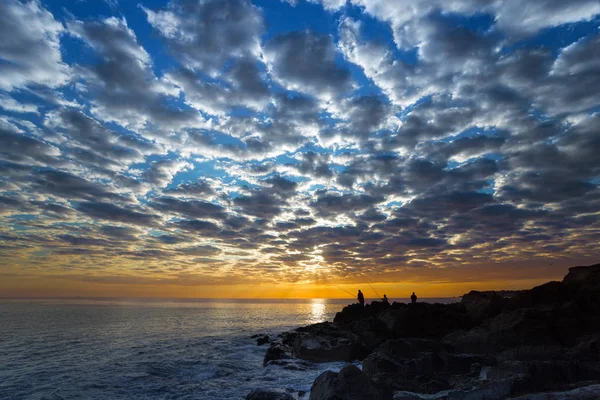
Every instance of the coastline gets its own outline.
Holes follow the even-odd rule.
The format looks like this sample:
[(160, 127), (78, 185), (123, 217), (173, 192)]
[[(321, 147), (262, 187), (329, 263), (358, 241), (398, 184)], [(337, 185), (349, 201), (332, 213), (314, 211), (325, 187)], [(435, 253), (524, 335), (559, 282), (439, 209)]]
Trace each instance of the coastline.
[(293, 393), (281, 388), (258, 388), (247, 395), (247, 400), (332, 399), (430, 400), (497, 399), (600, 399), (600, 292), (600, 263), (591, 266), (570, 268), (563, 281), (552, 281), (528, 290), (471, 292), (462, 296), (459, 302), (447, 304), (432, 304), (421, 302), (410, 304), (395, 302), (390, 304), (374, 301), (364, 307), (357, 304), (348, 305), (337, 313), (333, 321), (313, 324), (282, 333), (274, 340), (258, 338), (270, 344), (265, 353), (264, 366), (277, 365), (283, 368), (301, 368), (309, 363), (344, 362), (349, 363), (338, 372), (326, 371), (315, 380), (309, 393)]

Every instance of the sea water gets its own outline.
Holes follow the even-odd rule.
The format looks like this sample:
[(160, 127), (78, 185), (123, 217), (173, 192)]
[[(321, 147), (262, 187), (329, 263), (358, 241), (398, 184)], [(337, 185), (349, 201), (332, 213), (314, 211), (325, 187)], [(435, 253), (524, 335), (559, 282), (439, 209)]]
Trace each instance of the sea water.
[(316, 377), (327, 369), (338, 371), (344, 363), (311, 364), (299, 370), (290, 370), (276, 365), (262, 366), (266, 346), (258, 346), (251, 335), (266, 334), (273, 338), (283, 331), (310, 324), (330, 320), (349, 300), (209, 300), (81, 299), (47, 300), (0, 300), (0, 399), (66, 400), (71, 399), (242, 399), (254, 388), (286, 388), (302, 399)]

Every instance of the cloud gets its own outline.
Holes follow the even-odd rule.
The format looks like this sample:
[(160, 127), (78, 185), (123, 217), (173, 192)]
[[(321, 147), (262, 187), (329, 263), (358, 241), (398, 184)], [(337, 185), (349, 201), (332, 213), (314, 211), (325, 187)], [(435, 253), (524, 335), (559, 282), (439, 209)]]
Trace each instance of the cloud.
[(0, 3), (0, 37), (10, 37), (10, 41), (3, 41), (0, 47), (0, 89), (8, 91), (32, 85), (42, 85), (55, 88), (67, 83), (70, 78), (70, 67), (63, 62), (60, 50), (60, 37), (64, 32), (63, 26), (55, 20), (52, 14), (48, 11), (37, 1), (20, 2), (15, 0), (7, 0)]
[(121, 207), (111, 203), (92, 201), (76, 203), (75, 209), (80, 212), (94, 219), (98, 219), (124, 223), (142, 226), (153, 226), (157, 221), (157, 217), (154, 215), (140, 212), (130, 209)]
[[(161, 8), (144, 4), (135, 12), (115, 4), (110, 16), (81, 15), (66, 5), (64, 26), (38, 2), (9, 0), (0, 6), (2, 26), (16, 42), (0, 44), (0, 98), (0, 238), (0, 256), (26, 277), (47, 270), (100, 282), (133, 282), (132, 277), (145, 273), (163, 277), (158, 284), (221, 282), (254, 283), (259, 275), (262, 282), (318, 282), (324, 274), (331, 280), (353, 282), (364, 273), (383, 283), (452, 270), (475, 275), (474, 264), (498, 272), (493, 263), (540, 265), (541, 260), (598, 256), (600, 150), (599, 46), (597, 2), (542, 0), (527, 6), (515, 1), (430, 0), (421, 2), (368, 0), (324, 1), (286, 31), (274, 17), (297, 11), (284, 4), (253, 5), (249, 0), (172, 1)], [(114, 275), (117, 266), (132, 276)]]
[(184, 2), (172, 1), (166, 10), (154, 11), (143, 7), (149, 22), (161, 35), (175, 56), (183, 62), (187, 68), (203, 70), (207, 73), (212, 74), (230, 59), (257, 55), (259, 51), (260, 36), (263, 29), (263, 22), (260, 10), (245, 0), (228, 0), (224, 1), (208, 0), (202, 0), (197, 2)]
[(176, 90), (161, 82), (154, 74), (151, 67), (151, 58), (144, 48), (139, 45), (135, 33), (128, 26), (125, 20), (111, 17), (101, 21), (71, 22), (68, 27), (70, 33), (82, 39), (98, 52), (101, 57), (99, 63), (86, 68), (81, 72), (87, 83), (86, 89), (94, 105), (92, 112), (102, 120), (114, 122), (132, 129), (141, 130), (151, 124), (168, 131), (195, 123), (201, 123), (202, 119), (195, 112), (168, 107), (163, 100), (167, 97), (178, 94)]
[(352, 80), (349, 71), (336, 63), (336, 48), (331, 36), (320, 34), (307, 30), (280, 34), (267, 43), (265, 47), (265, 55), (272, 74), (286, 89), (309, 93), (322, 97), (334, 97), (350, 89)]

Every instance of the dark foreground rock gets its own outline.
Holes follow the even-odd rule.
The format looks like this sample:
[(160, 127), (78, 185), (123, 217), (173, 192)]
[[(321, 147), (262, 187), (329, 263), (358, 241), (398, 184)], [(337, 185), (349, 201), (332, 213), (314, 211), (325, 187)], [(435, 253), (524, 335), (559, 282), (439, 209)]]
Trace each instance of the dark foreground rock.
[(338, 373), (327, 371), (318, 376), (311, 387), (310, 400), (392, 400), (392, 393), (376, 385), (359, 369), (353, 365), (348, 365)]
[(300, 359), (317, 362), (363, 360), (363, 372), (350, 365), (339, 373), (327, 372), (319, 376), (314, 383), (311, 399), (332, 399), (392, 398), (409, 400), (422, 399), (458, 400), (477, 399), (497, 400), (516, 397), (520, 399), (596, 398), (600, 379), (600, 264), (572, 268), (562, 281), (546, 283), (528, 290), (472, 292), (465, 295), (459, 304), (387, 304), (376, 302), (366, 306), (350, 305), (335, 315), (334, 323), (315, 324), (282, 334), (281, 343), (271, 344), (265, 358), (265, 364), (280, 362), (282, 367), (291, 363), (275, 360)]
[(292, 358), (290, 352), (291, 354), (291, 348), (287, 347), (280, 343), (272, 343), (266, 352), (263, 361), (263, 365), (267, 365), (270, 361), (288, 359)]
[(277, 389), (279, 388), (271, 389), (267, 389), (259, 388), (253, 390), (246, 396), (246, 400), (292, 400), (296, 399), (289, 393), (284, 389)]
[(347, 361), (349, 362), (358, 359), (362, 359), (368, 352), (358, 335), (341, 328), (334, 324), (328, 322), (297, 329), (293, 335), (287, 335), (283, 342), (293, 347), (294, 355), (298, 358), (315, 362)]

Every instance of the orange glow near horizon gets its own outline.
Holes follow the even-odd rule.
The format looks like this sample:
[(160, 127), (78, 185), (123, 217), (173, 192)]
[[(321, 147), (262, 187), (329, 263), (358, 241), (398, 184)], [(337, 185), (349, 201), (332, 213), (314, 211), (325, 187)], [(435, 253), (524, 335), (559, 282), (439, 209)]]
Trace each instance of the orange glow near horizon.
[(359, 282), (348, 284), (303, 284), (285, 283), (274, 285), (256, 285), (248, 284), (204, 286), (149, 285), (125, 285), (90, 283), (56, 279), (48, 280), (31, 278), (18, 280), (7, 279), (0, 283), (0, 297), (121, 297), (144, 298), (217, 298), (302, 299), (318, 298), (325, 299), (355, 298), (354, 294), (360, 288), (368, 299), (374, 299), (384, 294), (391, 298), (408, 298), (414, 290), (422, 298), (456, 297), (474, 290), (528, 289), (552, 279), (539, 278), (474, 282), (455, 282), (441, 283), (419, 282), (387, 282), (383, 283), (373, 282)]

